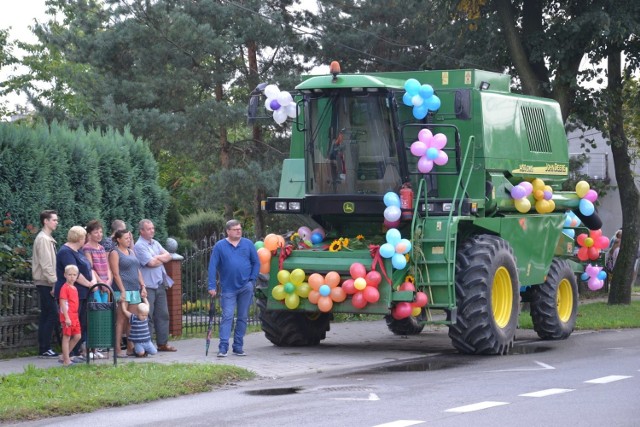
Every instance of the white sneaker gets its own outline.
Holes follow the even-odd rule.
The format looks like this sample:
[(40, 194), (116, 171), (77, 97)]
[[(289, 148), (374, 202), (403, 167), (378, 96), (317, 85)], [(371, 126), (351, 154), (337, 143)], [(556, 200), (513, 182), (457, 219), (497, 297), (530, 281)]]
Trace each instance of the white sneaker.
[(104, 359), (105, 357), (105, 355), (101, 353), (102, 352), (96, 350), (96, 351), (93, 352), (93, 355), (98, 359)]

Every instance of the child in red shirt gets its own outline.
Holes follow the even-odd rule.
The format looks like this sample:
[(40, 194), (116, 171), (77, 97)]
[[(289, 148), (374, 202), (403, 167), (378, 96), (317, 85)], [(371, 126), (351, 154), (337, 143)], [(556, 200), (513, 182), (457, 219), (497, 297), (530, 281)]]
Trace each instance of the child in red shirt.
[(61, 288), (59, 300), (60, 311), (59, 318), (61, 323), (63, 336), (62, 339), (62, 354), (63, 358), (59, 361), (65, 366), (69, 366), (73, 364), (70, 358), (70, 349), (73, 349), (81, 337), (81, 329), (79, 319), (79, 299), (78, 292), (74, 284), (78, 277), (79, 271), (77, 266), (68, 264), (65, 268), (64, 275), (66, 282)]

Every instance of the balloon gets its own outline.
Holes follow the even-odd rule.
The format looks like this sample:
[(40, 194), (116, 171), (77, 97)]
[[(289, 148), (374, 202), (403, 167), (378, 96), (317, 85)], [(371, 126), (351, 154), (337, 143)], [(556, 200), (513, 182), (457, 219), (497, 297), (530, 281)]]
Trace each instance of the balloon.
[(546, 191), (543, 191), (543, 196), (544, 200), (551, 200), (553, 195), (552, 192), (548, 191), (544, 190)]
[(359, 291), (360, 291), (366, 288), (367, 286), (366, 279), (365, 281), (364, 277), (359, 277), (354, 280), (354, 288)]
[(324, 280), (323, 276), (318, 273), (314, 273), (309, 276), (308, 281), (308, 282), (310, 286), (313, 290), (319, 290), (320, 286), (324, 284)]
[(367, 301), (364, 298), (364, 296), (362, 292), (356, 292), (352, 297), (351, 302), (354, 307), (358, 309), (362, 309), (363, 308), (367, 305)]
[(285, 301), (285, 305), (290, 309), (294, 309), (298, 307), (299, 306), (300, 300), (299, 296), (295, 293), (290, 293), (292, 294), (287, 294), (285, 298), (284, 299)]
[(304, 282), (297, 286), (295, 291), (297, 295), (303, 298), (307, 298), (308, 297), (311, 290), (311, 289), (308, 283)]
[(584, 198), (590, 188), (590, 185), (585, 181), (579, 181), (576, 185), (576, 193), (580, 198)]
[(270, 272), (270, 264), (268, 263), (261, 263), (259, 272), (263, 274), (266, 274)]
[(412, 95), (417, 95), (419, 91), (421, 86), (419, 81), (413, 78), (411, 78), (406, 81), (405, 82), (404, 87), (406, 92), (410, 93)]
[(309, 240), (311, 236), (311, 230), (310, 228), (306, 226), (302, 226), (297, 231), (300, 237), (304, 240)]
[(588, 249), (587, 247), (588, 257), (589, 259), (594, 261), (598, 259), (599, 257), (599, 253), (600, 253), (599, 249), (598, 249), (594, 247), (589, 247)]
[(333, 306), (333, 302), (331, 298), (327, 296), (321, 296), (318, 301), (317, 304), (320, 311), (325, 313), (331, 311), (331, 310)]
[(267, 98), (276, 98), (277, 96), (280, 92), (279, 88), (276, 85), (272, 84), (268, 84), (264, 89), (264, 93)]
[(427, 146), (426, 144), (430, 142), (430, 141), (433, 137), (433, 136), (432, 132), (428, 129), (421, 129), (418, 134), (418, 140), (424, 143), (426, 147)]
[(386, 244), (381, 245), (379, 251), (380, 255), (384, 258), (391, 258), (395, 253), (395, 249), (393, 245), (389, 243), (384, 243)]
[(413, 111), (412, 110), (413, 115), (416, 119), (421, 120), (425, 118), (428, 113), (429, 107), (428, 109), (427, 103), (424, 103), (419, 106), (414, 106)]
[(264, 246), (264, 242), (262, 241), (257, 241), (254, 243), (254, 247), (257, 249), (263, 248)]
[(533, 195), (535, 199), (539, 201), (540, 200), (544, 199), (544, 194), (543, 190), (539, 190), (533, 190)]
[(593, 203), (586, 199), (582, 199), (579, 203), (579, 209), (581, 214), (585, 216), (590, 216), (594, 213), (595, 209)]
[(399, 291), (416, 291), (415, 285), (413, 283), (409, 282), (404, 282), (398, 287)]
[(429, 173), (433, 168), (433, 162), (425, 157), (425, 156), (419, 158), (417, 165), (418, 169), (421, 173)]
[(520, 199), (526, 197), (526, 192), (525, 188), (519, 185), (517, 185), (512, 188), (510, 193), (512, 198), (515, 199)]
[(595, 203), (598, 197), (598, 193), (594, 190), (593, 189), (589, 189), (586, 194), (585, 193), (584, 199), (588, 200), (593, 203)]
[(278, 246), (278, 242), (277, 235), (273, 234), (267, 234), (269, 235), (265, 236), (264, 243), (264, 247), (268, 249), (269, 251), (273, 251), (277, 250)]
[(285, 91), (282, 91), (278, 94), (277, 99), (281, 106), (286, 106), (293, 102), (293, 100), (292, 96), (289, 92)]
[(396, 228), (400, 225), (401, 221), (400, 220), (394, 221), (389, 221), (386, 219), (384, 219), (383, 224), (387, 229)]
[(316, 290), (311, 290), (309, 293), (308, 298), (309, 302), (313, 304), (318, 304), (319, 299), (320, 297), (320, 293)]
[(272, 290), (271, 295), (277, 300), (283, 300), (286, 296), (287, 295), (284, 289), (284, 285), (276, 285)]
[(590, 232), (590, 236), (593, 240), (597, 240), (598, 238), (602, 236), (602, 230), (600, 229), (596, 229), (598, 230), (591, 230)]
[(384, 218), (389, 221), (392, 222), (399, 220), (401, 216), (401, 210), (399, 206), (390, 206), (385, 209), (384, 214)]
[(403, 96), (403, 103), (408, 106), (412, 106), (412, 96), (410, 93), (406, 92)]
[(591, 277), (588, 282), (588, 286), (590, 290), (595, 291), (600, 290), (603, 286), (603, 281), (598, 279), (597, 277)]
[(335, 271), (331, 271), (326, 274), (325, 279), (326, 284), (333, 288), (339, 285), (341, 279), (339, 274)]
[(577, 256), (580, 261), (586, 261), (589, 259), (588, 252), (588, 248), (585, 247), (581, 247), (578, 251)]
[(407, 263), (405, 256), (401, 254), (396, 253), (391, 257), (393, 269), (394, 268), (399, 270), (405, 268)]
[(331, 289), (330, 293), (331, 299), (335, 302), (342, 302), (346, 299), (347, 295), (343, 288), (341, 287), (336, 287)]
[(408, 317), (411, 315), (412, 309), (410, 303), (406, 302), (399, 302), (392, 310), (392, 315), (396, 320), (400, 320)]
[(424, 307), (428, 303), (428, 299), (427, 294), (421, 291), (416, 293), (415, 301), (413, 304), (417, 307)]
[(438, 155), (434, 161), (435, 164), (441, 166), (445, 165), (448, 161), (449, 159), (447, 153), (444, 151), (440, 151), (439, 150)]
[(324, 239), (326, 237), (324, 229), (322, 227), (318, 227), (312, 230), (312, 236), (313, 234), (313, 233), (317, 233), (321, 235), (322, 239)]
[(514, 200), (514, 203), (517, 210), (521, 213), (528, 213), (531, 208), (531, 202), (526, 198), (521, 198), (523, 199), (518, 199)]
[(290, 278), (290, 272), (286, 270), (279, 270), (277, 274), (277, 278), (279, 283), (282, 284), (289, 282)]
[(610, 239), (608, 237), (604, 236), (600, 236), (596, 241), (596, 246), (600, 249), (604, 249), (608, 248), (610, 243)]
[(434, 95), (434, 91), (431, 85), (427, 84), (423, 84), (420, 88), (418, 93), (422, 98), (427, 99)]
[(365, 277), (366, 282), (368, 287), (369, 286), (375, 287), (377, 288), (381, 282), (382, 278), (382, 275), (378, 272), (374, 270), (367, 273)]
[(582, 273), (580, 277), (582, 281), (587, 281), (590, 277), (588, 273), (587, 272), (583, 272), (585, 273)]
[(386, 241), (392, 245), (396, 245), (402, 239), (401, 234), (398, 230), (394, 228), (387, 231), (386, 236)]
[(287, 294), (291, 294), (295, 292), (296, 287), (290, 282), (288, 282), (284, 284), (284, 290)]
[(272, 111), (278, 110), (281, 106), (277, 99), (271, 99), (269, 104), (269, 108), (268, 109)]
[(581, 246), (585, 246), (585, 240), (587, 239), (588, 235), (584, 233), (580, 233), (582, 234), (579, 234), (576, 240), (577, 244)]
[(411, 98), (411, 102), (414, 107), (418, 107), (422, 105), (424, 102), (423, 98), (418, 94), (416, 94)]
[(366, 268), (363, 264), (359, 263), (354, 263), (350, 266), (349, 270), (351, 277), (354, 279), (367, 276), (366, 275)]
[(261, 263), (269, 263), (272, 257), (270, 250), (265, 247), (261, 248), (257, 250), (258, 257)]
[(429, 111), (436, 111), (440, 108), (441, 104), (441, 101), (438, 96), (434, 95), (432, 95), (432, 96), (425, 100), (425, 103)]
[(317, 232), (313, 232), (311, 236), (311, 240), (312, 244), (316, 245), (322, 243), (323, 239), (323, 238), (321, 234)]
[(413, 317), (417, 317), (420, 316), (421, 312), (422, 312), (422, 308), (420, 307), (413, 307), (412, 310), (411, 314)]
[(281, 124), (285, 122), (288, 116), (286, 110), (282, 109), (278, 109), (273, 112), (273, 117), (274, 121), (278, 124)]
[(407, 253), (412, 249), (412, 245), (410, 241), (407, 239), (401, 239), (400, 243), (401, 243), (404, 245), (405, 249), (404, 251), (396, 250), (396, 252), (398, 252), (402, 254), (406, 254)]
[(280, 235), (276, 235), (276, 241), (277, 239), (276, 248), (284, 248), (286, 243), (285, 242), (284, 237)]
[(343, 282), (341, 286), (345, 293), (349, 295), (356, 294), (357, 290), (354, 285), (354, 279), (348, 279)]
[(380, 295), (378, 289), (374, 287), (367, 287), (362, 291), (364, 299), (369, 303), (375, 303), (380, 299)]
[(401, 241), (396, 244), (395, 248), (395, 252), (397, 253), (404, 254), (408, 252), (406, 244), (401, 240)]
[(600, 270), (602, 271), (599, 271), (596, 277), (600, 280), (605, 280), (607, 276), (607, 274), (604, 270)]
[(426, 156), (428, 160), (435, 160), (438, 156), (438, 149), (437, 149), (433, 147), (429, 147), (426, 152)]
[(532, 193), (533, 189), (533, 187), (531, 183), (527, 181), (524, 181), (517, 185), (524, 187), (526, 191), (526, 196), (530, 195)]
[(329, 285), (325, 284), (324, 284), (320, 286), (319, 290), (318, 290), (321, 296), (329, 296), (330, 292), (331, 292), (331, 288)]
[(573, 229), (563, 229), (563, 233), (569, 237), (572, 238), (576, 237), (575, 236), (575, 230)]
[(425, 143), (421, 141), (416, 141), (411, 144), (410, 150), (413, 155), (419, 157), (423, 156), (426, 153), (427, 147)]
[(447, 142), (447, 136), (441, 133), (438, 133), (433, 136), (432, 147), (437, 148), (435, 149), (441, 150), (445, 146)]
[(383, 201), (385, 205), (385, 206), (390, 207), (400, 207), (400, 199), (398, 195), (394, 192), (387, 192), (383, 197)]
[(290, 274), (289, 280), (295, 285), (298, 286), (303, 283), (305, 276), (305, 272), (301, 269), (294, 269)]
[(592, 238), (590, 237), (588, 237), (584, 239), (584, 246), (588, 247), (589, 248), (593, 246), (594, 242)]
[(295, 103), (291, 103), (285, 107), (287, 114), (288, 117), (292, 118), (296, 118), (297, 114), (297, 106)]
[(531, 183), (533, 191), (539, 191), (537, 190), (544, 191), (545, 186), (544, 181), (538, 178), (535, 178)]

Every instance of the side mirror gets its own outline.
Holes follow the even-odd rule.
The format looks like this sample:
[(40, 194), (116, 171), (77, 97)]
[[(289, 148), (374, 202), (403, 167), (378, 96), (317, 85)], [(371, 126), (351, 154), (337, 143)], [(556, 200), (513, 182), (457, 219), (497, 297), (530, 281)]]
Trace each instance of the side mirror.
[(256, 88), (251, 92), (250, 96), (247, 113), (247, 125), (253, 125), (257, 118), (259, 103), (265, 87), (267, 86), (267, 83), (261, 83), (256, 86)]

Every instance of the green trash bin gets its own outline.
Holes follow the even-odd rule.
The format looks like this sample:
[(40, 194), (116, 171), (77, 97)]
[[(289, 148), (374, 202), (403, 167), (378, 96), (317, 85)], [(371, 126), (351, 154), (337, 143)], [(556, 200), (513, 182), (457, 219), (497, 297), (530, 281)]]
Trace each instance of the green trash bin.
[[(116, 313), (116, 305), (111, 288), (106, 285), (100, 284), (91, 287), (87, 303), (87, 349), (100, 348), (109, 349), (114, 348)], [(93, 297), (93, 292), (98, 286), (108, 289), (108, 302), (97, 302)]]

